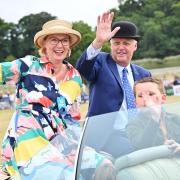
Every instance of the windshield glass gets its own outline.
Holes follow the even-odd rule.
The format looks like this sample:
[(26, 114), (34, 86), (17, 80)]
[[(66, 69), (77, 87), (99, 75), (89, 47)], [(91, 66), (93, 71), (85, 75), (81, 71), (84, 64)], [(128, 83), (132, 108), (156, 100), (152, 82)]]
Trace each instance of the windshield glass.
[[(72, 180), (74, 177), (74, 172), (75, 162), (77, 151), (80, 134), (83, 128), (73, 124), (69, 125), (67, 129), (61, 132), (61, 134), (56, 134), (49, 143), (44, 145), (44, 148), (40, 151), (29, 161), (25, 164), (24, 165), (22, 161), (23, 166), (19, 170), (20, 176), (19, 178), (19, 175), (14, 175), (16, 176), (11, 178), (13, 179), (32, 180), (51, 180), (49, 179), (58, 180)], [(36, 150), (36, 146), (32, 150), (32, 152)], [(26, 155), (26, 152), (22, 152), (25, 153), (22, 155)], [(38, 144), (35, 145), (38, 146)]]
[[(178, 103), (159, 105), (136, 109), (129, 111), (120, 111), (91, 117), (86, 119), (83, 132), (82, 133), (82, 128), (75, 125), (71, 125), (61, 134), (55, 135), (50, 142), (27, 163), (20, 169), (20, 173), (21, 179), (46, 179), (61, 180), (92, 180), (122, 180), (133, 179), (137, 180), (146, 179), (152, 180), (157, 179), (168, 179), (179, 180), (180, 164), (180, 110), (179, 112), (180, 102)], [(11, 177), (15, 179), (19, 177)]]
[(180, 102), (177, 103), (160, 105), (156, 105), (130, 110), (132, 111), (120, 111), (87, 118), (84, 129), (84, 131), (80, 145), (79, 153), (76, 172), (76, 179), (95, 179), (110, 179), (114, 180), (117, 179), (121, 180), (134, 179), (155, 179), (165, 179), (168, 177), (169, 179), (178, 180), (180, 176), (180, 110), (179, 112)]

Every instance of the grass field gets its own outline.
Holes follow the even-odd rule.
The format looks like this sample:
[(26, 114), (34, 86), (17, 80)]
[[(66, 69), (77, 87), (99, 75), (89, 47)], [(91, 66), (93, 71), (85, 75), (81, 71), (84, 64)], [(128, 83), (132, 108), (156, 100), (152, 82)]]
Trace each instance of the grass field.
[(10, 120), (13, 113), (13, 110), (0, 110), (0, 145), (2, 142), (3, 135), (4, 135), (8, 125), (9, 121)]

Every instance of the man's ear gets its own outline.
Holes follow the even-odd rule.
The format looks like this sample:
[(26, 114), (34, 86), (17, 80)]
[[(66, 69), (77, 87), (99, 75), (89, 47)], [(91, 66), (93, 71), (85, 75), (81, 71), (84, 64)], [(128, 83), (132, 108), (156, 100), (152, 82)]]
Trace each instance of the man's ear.
[(136, 40), (135, 46), (135, 50), (133, 51), (136, 51), (138, 47), (138, 42)]
[(162, 104), (166, 103), (166, 94), (162, 94), (162, 99), (161, 97), (162, 101)]

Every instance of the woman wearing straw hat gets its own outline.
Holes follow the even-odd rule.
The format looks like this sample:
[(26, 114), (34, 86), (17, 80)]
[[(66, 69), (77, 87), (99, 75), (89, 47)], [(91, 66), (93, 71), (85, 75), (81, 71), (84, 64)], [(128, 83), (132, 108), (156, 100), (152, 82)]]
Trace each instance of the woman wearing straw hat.
[[(76, 96), (80, 93), (80, 89), (82, 81), (77, 70), (65, 60), (70, 54), (70, 49), (80, 42), (81, 36), (79, 32), (72, 29), (71, 23), (61, 20), (52, 20), (44, 24), (41, 31), (37, 32), (34, 38), (35, 45), (39, 48), (40, 58), (29, 56), (17, 59), (11, 62), (5, 62), (0, 64), (0, 84), (16, 84), (17, 92), (16, 111), (13, 116), (2, 144), (2, 160), (4, 169), (12, 176), (18, 179), (38, 179), (38, 174), (34, 172), (39, 169), (47, 167), (48, 168), (41, 172), (53, 173), (53, 176), (59, 176), (55, 173), (63, 174), (66, 178), (71, 177), (73, 164), (75, 146), (76, 143), (64, 132), (67, 127), (66, 120), (71, 116), (67, 113)], [(48, 175), (40, 173), (41, 177), (49, 177)], [(58, 88), (60, 81), (60, 93)], [(66, 167), (66, 174), (64, 171), (64, 167)], [(53, 163), (53, 169), (50, 168)], [(66, 149), (71, 146), (71, 149)], [(68, 153), (69, 153), (65, 155), (62, 153)]]
[[(39, 53), (43, 62), (49, 62), (51, 58), (51, 60), (54, 62), (50, 62), (51, 70), (54, 74), (56, 78), (56, 81), (60, 84), (59, 86), (61, 94), (65, 96), (67, 100), (70, 105), (69, 112), (73, 118), (74, 119), (79, 120), (80, 118), (80, 112), (79, 105), (80, 100), (82, 83), (81, 78), (77, 70), (70, 64), (67, 61), (71, 54), (71, 48), (72, 48), (80, 42), (81, 36), (79, 32), (75, 30), (72, 29), (72, 24), (66, 21), (62, 20), (53, 20), (44, 24), (41, 31), (40, 31), (35, 35), (34, 40), (35, 45), (39, 48)], [(46, 46), (42, 44), (45, 42), (50, 42), (48, 43), (50, 44), (46, 43)]]

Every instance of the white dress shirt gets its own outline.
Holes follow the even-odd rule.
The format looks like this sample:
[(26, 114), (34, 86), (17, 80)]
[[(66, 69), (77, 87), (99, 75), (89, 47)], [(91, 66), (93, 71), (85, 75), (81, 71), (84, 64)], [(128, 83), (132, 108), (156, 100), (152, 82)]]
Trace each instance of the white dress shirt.
[[(134, 84), (134, 80), (132, 72), (130, 65), (129, 65), (125, 68), (127, 68), (128, 72), (127, 76), (132, 89), (133, 89)], [(124, 91), (124, 96), (122, 104), (120, 108), (120, 110), (127, 110), (127, 106), (125, 93)], [(121, 80), (122, 83), (122, 73), (124, 72), (122, 72), (124, 68), (124, 67), (121, 66), (117, 64), (116, 63), (118, 70)]]
[(92, 59), (100, 53), (101, 49), (102, 48), (98, 49), (95, 49), (92, 45), (91, 43), (87, 49), (86, 54), (87, 52), (87, 60), (91, 60)]

